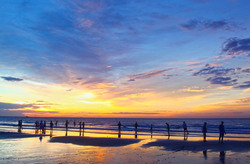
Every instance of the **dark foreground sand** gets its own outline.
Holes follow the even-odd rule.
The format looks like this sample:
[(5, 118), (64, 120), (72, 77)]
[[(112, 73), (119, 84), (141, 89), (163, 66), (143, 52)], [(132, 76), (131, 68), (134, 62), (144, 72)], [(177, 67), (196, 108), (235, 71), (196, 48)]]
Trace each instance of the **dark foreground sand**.
[(181, 151), (183, 150), (195, 152), (209, 150), (209, 151), (218, 152), (224, 151), (241, 152), (246, 152), (250, 151), (250, 141), (224, 141), (224, 143), (218, 143), (218, 141), (209, 141), (205, 142), (201, 141), (192, 141), (174, 140), (158, 140), (156, 141), (147, 143), (142, 146), (146, 148), (154, 146), (162, 147), (166, 150), (175, 151)]
[[(22, 133), (12, 132), (0, 132), (0, 139), (5, 139), (20, 138), (35, 137), (40, 137), (41, 135), (35, 134)], [(42, 136), (46, 136), (44, 135), (42, 135)]]
[(80, 145), (92, 146), (109, 147), (115, 147), (124, 146), (140, 142), (142, 140), (136, 139), (129, 139), (111, 138), (103, 138), (89, 137), (71, 136), (63, 136), (61, 137), (55, 137), (51, 138), (50, 142), (51, 142), (70, 143)]

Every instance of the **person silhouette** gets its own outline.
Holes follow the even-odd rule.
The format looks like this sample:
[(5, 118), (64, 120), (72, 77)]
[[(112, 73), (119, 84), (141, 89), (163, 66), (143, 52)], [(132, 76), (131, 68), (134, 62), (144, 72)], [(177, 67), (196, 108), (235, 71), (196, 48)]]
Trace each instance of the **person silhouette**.
[(85, 127), (85, 122), (82, 122), (82, 126), (83, 132)]
[(135, 131), (137, 131), (138, 125), (137, 121), (135, 124)]
[(166, 122), (167, 129), (168, 133), (168, 136), (170, 136), (170, 127), (168, 123)]
[(203, 137), (203, 141), (206, 142), (206, 138), (207, 128), (207, 122), (206, 123), (205, 121), (202, 129)]
[(121, 129), (121, 125), (122, 125), (120, 121), (118, 123), (118, 128), (119, 132)]
[(224, 125), (224, 123), (223, 120), (219, 126), (219, 144), (220, 142), (223, 143), (224, 136), (225, 132)]
[(184, 120), (183, 123), (184, 134), (185, 136), (185, 133), (189, 134), (188, 130), (187, 129), (187, 125)]
[(68, 125), (69, 123), (67, 119), (65, 125), (67, 130), (68, 129)]
[(50, 129), (53, 129), (53, 125), (54, 125), (52, 121), (50, 123)]
[(79, 124), (79, 128), (81, 132), (81, 127), (82, 123), (80, 121)]

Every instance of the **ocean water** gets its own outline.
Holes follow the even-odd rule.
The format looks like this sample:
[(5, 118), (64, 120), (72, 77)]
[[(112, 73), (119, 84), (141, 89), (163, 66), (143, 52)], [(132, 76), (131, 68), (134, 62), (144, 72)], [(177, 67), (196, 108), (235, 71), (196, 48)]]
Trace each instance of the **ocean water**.
[[(242, 119), (234, 118), (217, 119), (212, 118), (200, 119), (195, 118), (189, 119), (178, 118), (178, 119), (173, 118), (169, 119), (155, 118), (65, 118), (43, 117), (0, 117), (0, 131), (16, 131), (17, 129), (18, 120), (23, 120), (23, 130), (31, 131), (35, 130), (35, 121), (46, 121), (47, 130), (49, 126), (50, 121), (53, 121), (54, 125), (54, 130), (59, 131), (65, 131), (65, 123), (67, 119), (69, 121), (69, 125), (68, 132), (79, 132), (79, 122), (85, 122), (85, 132), (88, 133), (111, 134), (117, 134), (118, 128), (118, 122), (120, 121), (122, 125), (121, 127), (121, 131), (123, 135), (134, 135), (134, 125), (136, 121), (138, 124), (138, 134), (142, 136), (150, 136), (151, 134), (150, 127), (152, 123), (154, 137), (155, 136), (167, 136), (166, 121), (170, 126), (170, 132), (171, 136), (183, 136), (183, 129), (182, 124), (184, 120), (187, 125), (190, 136), (202, 136), (202, 127), (204, 122), (207, 122), (208, 136), (214, 137), (218, 136), (219, 131), (218, 127), (223, 120), (227, 137), (235, 138), (233, 137), (242, 138), (250, 138), (250, 119), (246, 118), (240, 118)], [(76, 126), (74, 126), (73, 122), (76, 122)], [(59, 123), (55, 126), (56, 121)]]

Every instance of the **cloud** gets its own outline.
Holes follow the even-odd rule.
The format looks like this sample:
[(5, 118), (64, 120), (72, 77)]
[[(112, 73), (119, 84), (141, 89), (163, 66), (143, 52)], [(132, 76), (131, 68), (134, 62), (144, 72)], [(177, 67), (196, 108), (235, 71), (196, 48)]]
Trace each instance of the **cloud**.
[(244, 89), (250, 88), (250, 81), (247, 81), (242, 84), (235, 87), (235, 88)]
[(215, 20), (217, 21), (206, 19), (199, 20), (193, 19), (192, 19), (187, 22), (179, 25), (182, 28), (186, 30), (190, 30), (188, 31), (195, 30), (204, 30), (208, 29), (217, 30), (221, 29), (230, 31), (231, 29), (232, 31), (233, 26), (228, 21), (224, 20)]
[(209, 87), (190, 87), (186, 88), (178, 90), (180, 92), (190, 92), (197, 93), (207, 91), (205, 90), (209, 89)]
[(143, 79), (150, 78), (154, 76), (161, 75), (165, 75), (165, 72), (168, 71), (173, 70), (173, 68), (169, 68), (167, 69), (163, 69), (155, 70), (148, 72), (141, 73), (139, 74), (129, 75), (128, 78), (129, 76), (129, 81), (135, 81), (137, 79)]
[(45, 115), (47, 116), (51, 114), (56, 114), (60, 112), (54, 111), (43, 111), (27, 110), (12, 110), (0, 109), (0, 116), (25, 116), (29, 115), (36, 116), (45, 116)]
[(222, 49), (222, 52), (226, 52), (227, 54), (232, 56), (245, 55), (250, 55), (250, 38), (246, 38), (242, 39), (236, 37), (234, 38), (230, 38), (225, 41)]
[(28, 107), (34, 107), (34, 105), (32, 104), (20, 104), (6, 103), (0, 102), (0, 109), (20, 109)]
[(239, 69), (240, 71), (240, 68), (231, 68), (215, 67), (211, 67), (208, 65), (209, 66), (205, 65), (208, 66), (202, 69), (197, 72), (193, 73), (194, 76), (196, 76), (200, 75), (198, 76), (206, 75), (221, 76), (232, 75), (236, 73)]
[(236, 100), (236, 103), (250, 103), (250, 97), (244, 97), (246, 98), (241, 98)]
[(247, 69), (243, 69), (242, 72), (245, 73), (250, 73), (250, 69), (249, 68)]
[(23, 79), (14, 77), (9, 77), (11, 76), (7, 77), (3, 76), (1, 78), (7, 81), (16, 82), (24, 80)]
[(150, 114), (148, 115), (153, 114), (161, 114), (156, 112), (155, 113), (151, 113), (139, 112), (114, 112), (112, 113), (106, 113), (109, 114), (122, 114), (127, 115), (140, 114), (145, 115)]
[(209, 82), (212, 84), (218, 84), (222, 85), (231, 86), (237, 84), (237, 79), (233, 79), (230, 77), (210, 77), (205, 80)]

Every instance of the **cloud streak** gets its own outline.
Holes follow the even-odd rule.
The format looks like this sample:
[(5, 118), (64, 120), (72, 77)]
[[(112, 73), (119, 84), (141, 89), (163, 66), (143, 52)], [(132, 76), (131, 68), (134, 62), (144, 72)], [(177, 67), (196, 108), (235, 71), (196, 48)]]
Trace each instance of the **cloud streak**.
[(163, 69), (155, 70), (148, 72), (141, 73), (132, 75), (128, 75), (129, 81), (135, 81), (137, 79), (145, 79), (160, 75), (165, 75), (165, 72), (173, 70), (175, 68), (170, 68), (166, 69)]
[(1, 77), (1, 78), (7, 81), (14, 82), (24, 81), (23, 80), (23, 79), (9, 76), (8, 77), (4, 76)]
[(233, 25), (226, 20), (215, 20), (203, 19), (199, 20), (195, 19), (192, 19), (187, 22), (179, 25), (182, 28), (189, 31), (196, 30), (204, 30), (208, 29), (215, 30), (224, 30), (231, 31), (234, 27)]

